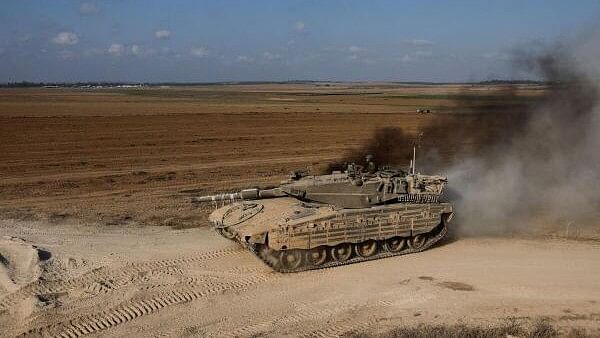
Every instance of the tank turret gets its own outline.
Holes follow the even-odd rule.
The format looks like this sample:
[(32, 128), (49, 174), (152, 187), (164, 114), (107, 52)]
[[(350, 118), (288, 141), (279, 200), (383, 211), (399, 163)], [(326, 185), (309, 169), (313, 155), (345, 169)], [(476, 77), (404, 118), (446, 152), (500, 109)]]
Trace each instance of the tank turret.
[(414, 158), (408, 171), (383, 167), (378, 169), (369, 155), (364, 166), (353, 163), (347, 165), (344, 171), (335, 171), (326, 175), (312, 175), (296, 172), (278, 186), (270, 189), (246, 189), (236, 192), (196, 197), (191, 200), (195, 203), (212, 202), (217, 208), (209, 217), (210, 224), (223, 236), (241, 243), (276, 270), (284, 272), (291, 272), (349, 263), (364, 260), (420, 251), (432, 245), (444, 236), (453, 213), (451, 205), (439, 200), (447, 180), (444, 176), (424, 175), (416, 172)]
[(279, 186), (271, 189), (245, 189), (238, 192), (196, 197), (191, 200), (196, 203), (209, 202), (264, 199), (282, 197), (292, 197), (304, 202), (324, 203), (340, 208), (362, 208), (384, 204), (404, 202), (437, 202), (447, 181), (445, 177), (440, 176), (424, 175), (412, 172), (408, 173), (402, 170), (386, 168), (378, 171), (372, 161), (368, 158), (367, 168), (354, 164), (348, 164), (345, 172), (314, 176), (292, 174), (290, 178)]

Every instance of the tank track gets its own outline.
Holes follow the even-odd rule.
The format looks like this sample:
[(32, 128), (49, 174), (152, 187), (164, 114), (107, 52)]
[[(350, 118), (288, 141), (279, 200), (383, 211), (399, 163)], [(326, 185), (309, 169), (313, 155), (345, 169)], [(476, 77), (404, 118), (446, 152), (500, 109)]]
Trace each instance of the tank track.
[(266, 248), (265, 245), (257, 244), (246, 245), (251, 252), (274, 270), (283, 273), (290, 273), (329, 268), (350, 264), (374, 260), (384, 258), (403, 255), (420, 252), (429, 248), (444, 238), (447, 233), (447, 227), (443, 221), (438, 226), (428, 233), (427, 241), (419, 248), (415, 249), (408, 247), (401, 251), (396, 253), (389, 252), (384, 249), (381, 241), (377, 241), (377, 253), (368, 257), (360, 257), (353, 253), (354, 256), (344, 261), (334, 261), (328, 251), (328, 261), (322, 264), (317, 266), (305, 264), (295, 269), (286, 269), (279, 264), (279, 255), (281, 251), (274, 250)]

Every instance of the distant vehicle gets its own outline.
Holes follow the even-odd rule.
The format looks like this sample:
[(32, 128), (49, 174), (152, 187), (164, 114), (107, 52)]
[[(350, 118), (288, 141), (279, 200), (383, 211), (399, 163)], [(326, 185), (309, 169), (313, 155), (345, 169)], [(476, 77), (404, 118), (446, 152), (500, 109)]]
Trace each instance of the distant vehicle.
[(451, 204), (440, 202), (440, 196), (447, 181), (445, 177), (419, 174), (415, 172), (414, 158), (408, 172), (400, 169), (376, 168), (371, 157), (367, 157), (366, 165), (349, 164), (344, 172), (335, 171), (328, 175), (311, 176), (301, 173), (295, 173), (278, 187), (267, 189), (248, 189), (238, 192), (198, 197), (193, 199), (193, 203), (210, 202), (224, 204), (209, 216), (210, 224), (219, 234), (242, 244), (275, 270), (282, 272), (293, 272), (328, 267), (423, 251), (433, 245), (445, 236), (453, 211)]
[(418, 113), (431, 113), (431, 110), (429, 109), (423, 108), (419, 108), (415, 111)]

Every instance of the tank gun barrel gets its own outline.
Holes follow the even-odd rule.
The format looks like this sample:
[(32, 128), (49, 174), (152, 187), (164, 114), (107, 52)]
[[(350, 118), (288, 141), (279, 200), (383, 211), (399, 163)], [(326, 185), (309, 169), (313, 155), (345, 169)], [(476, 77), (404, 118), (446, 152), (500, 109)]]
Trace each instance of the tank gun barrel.
[(208, 202), (221, 201), (232, 200), (241, 199), (241, 197), (239, 193), (221, 193), (223, 194), (208, 195), (196, 197), (193, 197), (192, 200), (193, 203), (201, 203)]
[(244, 200), (255, 200), (264, 198), (268, 198), (281, 197), (286, 195), (280, 188), (266, 189), (258, 189), (254, 188), (252, 189), (244, 189), (239, 192), (231, 193), (224, 193), (212, 195), (208, 195), (195, 197), (192, 198), (192, 203), (216, 202), (221, 201)]

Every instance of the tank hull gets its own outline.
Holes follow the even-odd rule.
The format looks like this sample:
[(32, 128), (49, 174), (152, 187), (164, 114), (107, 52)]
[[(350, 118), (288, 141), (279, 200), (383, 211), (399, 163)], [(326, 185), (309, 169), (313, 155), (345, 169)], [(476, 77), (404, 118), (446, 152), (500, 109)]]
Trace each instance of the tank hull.
[(434, 229), (442, 220), (442, 214), (452, 214), (452, 207), (448, 204), (416, 204), (400, 203), (391, 205), (374, 207), (363, 209), (345, 209), (338, 211), (335, 215), (319, 219), (307, 221), (289, 228), (279, 227), (271, 230), (269, 234), (269, 247), (276, 250), (295, 249), (311, 249), (322, 245), (333, 246), (343, 243), (359, 243), (370, 239), (381, 240), (395, 236), (410, 237), (418, 234), (427, 233)]
[(294, 272), (340, 265), (422, 251), (430, 247), (444, 237), (453, 214), (452, 206), (447, 203), (397, 203), (357, 209), (337, 209), (329, 205), (313, 205), (300, 202), (295, 198), (284, 197), (274, 199), (246, 202), (236, 202), (216, 210), (210, 215), (211, 224), (223, 236), (237, 241), (248, 248), (262, 260), (274, 269), (281, 272)]

